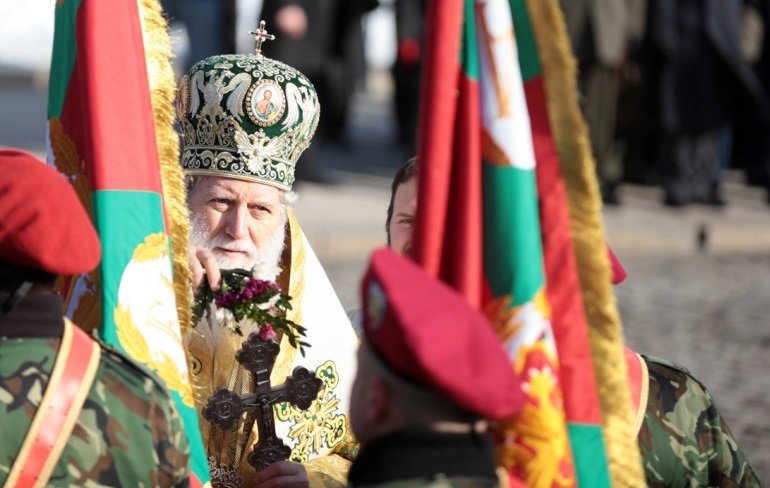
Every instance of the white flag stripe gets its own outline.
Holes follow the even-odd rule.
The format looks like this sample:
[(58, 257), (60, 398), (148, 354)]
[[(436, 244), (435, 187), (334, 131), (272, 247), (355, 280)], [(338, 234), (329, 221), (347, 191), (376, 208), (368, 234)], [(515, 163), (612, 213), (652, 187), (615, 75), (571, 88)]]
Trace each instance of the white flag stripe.
[(477, 0), (477, 37), (479, 49), (481, 101), (483, 125), (493, 142), (503, 153), (511, 166), (521, 169), (535, 169), (535, 160), (530, 123), (519, 65), (518, 54), (509, 3), (505, 0)]

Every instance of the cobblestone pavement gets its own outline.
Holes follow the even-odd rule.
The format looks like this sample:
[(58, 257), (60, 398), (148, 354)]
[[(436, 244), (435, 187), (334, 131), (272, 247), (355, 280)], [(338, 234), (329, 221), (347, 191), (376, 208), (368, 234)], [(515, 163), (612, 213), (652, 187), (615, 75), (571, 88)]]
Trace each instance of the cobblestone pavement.
[(631, 272), (629, 281), (616, 289), (628, 344), (637, 351), (668, 358), (686, 367), (710, 389), (730, 427), (763, 479), (770, 480), (770, 378), (768, 371), (770, 367), (770, 329), (768, 325), (768, 307), (770, 296), (767, 281), (770, 268), (770, 255), (699, 255), (680, 257), (633, 256), (624, 259)]
[[(696, 207), (682, 211), (662, 209), (657, 191), (644, 188), (629, 189), (628, 206), (605, 211), (608, 239), (615, 247), (629, 273), (628, 280), (615, 288), (628, 343), (638, 351), (667, 358), (686, 367), (711, 390), (723, 415), (763, 481), (770, 481), (770, 301), (770, 207), (764, 203), (764, 194), (733, 181), (725, 185), (729, 207), (717, 210)], [(698, 252), (698, 235), (704, 229), (708, 236), (708, 244)]]

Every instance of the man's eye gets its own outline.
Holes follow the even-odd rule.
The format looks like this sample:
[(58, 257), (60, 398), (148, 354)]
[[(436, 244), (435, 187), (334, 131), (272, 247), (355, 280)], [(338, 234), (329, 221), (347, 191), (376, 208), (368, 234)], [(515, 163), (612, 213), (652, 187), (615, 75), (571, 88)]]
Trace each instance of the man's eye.
[(251, 208), (252, 213), (258, 215), (267, 213), (268, 214), (272, 213), (270, 208), (263, 205), (253, 205)]
[(215, 198), (215, 199), (210, 200), (210, 205), (211, 203), (212, 207), (218, 210), (223, 210), (227, 208), (230, 202), (228, 200)]
[(403, 219), (399, 219), (398, 223), (405, 224), (412, 224), (413, 220), (412, 218), (401, 218)]

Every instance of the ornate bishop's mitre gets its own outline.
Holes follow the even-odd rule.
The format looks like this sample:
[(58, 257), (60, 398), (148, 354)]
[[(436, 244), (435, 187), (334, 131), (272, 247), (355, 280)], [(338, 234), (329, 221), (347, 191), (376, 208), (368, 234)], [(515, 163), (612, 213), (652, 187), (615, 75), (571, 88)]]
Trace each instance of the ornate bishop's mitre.
[(183, 133), (182, 167), (186, 175), (205, 175), (220, 176), (264, 183), (285, 190), (291, 190), (294, 180), (295, 166), (301, 154), (309, 145), (318, 123), (320, 108), (316, 91), (307, 78), (297, 70), (285, 64), (257, 54), (216, 55), (198, 62), (180, 81), (177, 97), (176, 109)]

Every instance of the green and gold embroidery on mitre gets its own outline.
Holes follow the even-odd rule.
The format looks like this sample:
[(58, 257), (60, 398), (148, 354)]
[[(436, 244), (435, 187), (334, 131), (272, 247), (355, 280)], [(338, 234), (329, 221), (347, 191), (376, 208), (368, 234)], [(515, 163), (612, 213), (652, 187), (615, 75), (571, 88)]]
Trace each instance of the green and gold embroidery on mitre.
[(309, 145), (318, 123), (320, 108), (315, 89), (304, 75), (288, 65), (262, 56), (258, 49), (254, 54), (216, 55), (198, 62), (180, 81), (177, 99), (177, 113), (183, 133), (182, 167), (186, 174), (221, 176), (265, 183), (287, 191), (292, 188), (296, 163), (302, 153)]

